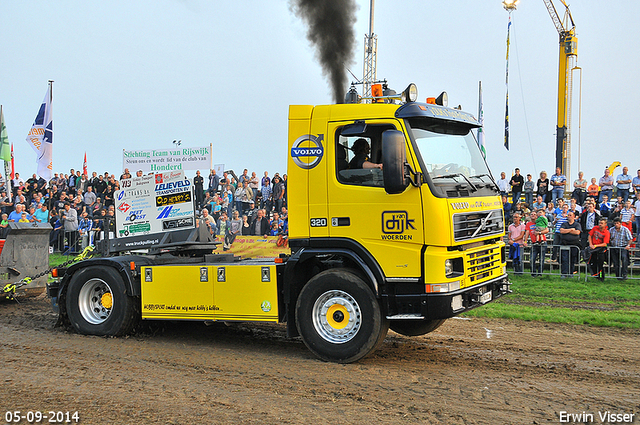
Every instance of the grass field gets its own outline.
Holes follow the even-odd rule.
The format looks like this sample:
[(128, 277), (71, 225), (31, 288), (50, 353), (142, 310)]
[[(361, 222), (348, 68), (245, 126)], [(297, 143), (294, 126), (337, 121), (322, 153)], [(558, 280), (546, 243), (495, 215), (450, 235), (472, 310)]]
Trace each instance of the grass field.
[(466, 313), (467, 317), (485, 317), (518, 319), (523, 320), (611, 327), (640, 329), (640, 280), (632, 280), (620, 281), (615, 278), (607, 278), (604, 282), (591, 278), (585, 279), (562, 279), (558, 276), (546, 276), (535, 278), (510, 274), (513, 293), (494, 302)]
[[(586, 282), (582, 279), (562, 279), (558, 276), (546, 276), (535, 278), (528, 276), (515, 276), (512, 272), (509, 277), (513, 284), (511, 288), (513, 293), (487, 305), (468, 312), (464, 316), (517, 319), (529, 321), (542, 321), (546, 322), (640, 329), (640, 280), (620, 281), (614, 278), (607, 278), (603, 283), (590, 277)], [(50, 259), (51, 266), (60, 264), (72, 258), (58, 254), (51, 254)]]

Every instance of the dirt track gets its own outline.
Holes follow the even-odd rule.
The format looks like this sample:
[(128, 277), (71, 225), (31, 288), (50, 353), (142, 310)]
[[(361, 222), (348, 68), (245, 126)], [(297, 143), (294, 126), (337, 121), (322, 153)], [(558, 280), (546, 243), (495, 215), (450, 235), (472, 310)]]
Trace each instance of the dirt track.
[(382, 348), (373, 355), (352, 365), (337, 365), (316, 360), (300, 340), (287, 340), (282, 325), (205, 325), (201, 323), (171, 323), (148, 328), (144, 333), (124, 338), (86, 337), (53, 327), (56, 319), (46, 299), (22, 299), (21, 303), (0, 302), (0, 376), (1, 424), (7, 410), (34, 411), (78, 411), (83, 424), (276, 424), (298, 423), (373, 424), (531, 424), (560, 423), (560, 412), (593, 414), (595, 423), (601, 423), (597, 412), (633, 413), (633, 423), (640, 423), (640, 332), (499, 320), (451, 320), (426, 337), (406, 338), (390, 332)]

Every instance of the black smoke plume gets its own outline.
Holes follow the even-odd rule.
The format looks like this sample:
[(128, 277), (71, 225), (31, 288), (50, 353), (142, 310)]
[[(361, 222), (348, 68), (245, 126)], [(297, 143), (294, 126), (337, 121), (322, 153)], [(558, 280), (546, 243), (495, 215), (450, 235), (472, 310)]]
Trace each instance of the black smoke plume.
[(355, 0), (290, 0), (290, 8), (299, 17), (307, 22), (308, 26), (307, 38), (311, 41), (316, 50), (316, 54), (322, 66), (324, 75), (329, 78), (331, 85), (335, 103), (343, 103), (348, 82), (345, 67), (352, 63), (355, 44), (355, 36), (353, 27), (355, 23), (357, 7)]

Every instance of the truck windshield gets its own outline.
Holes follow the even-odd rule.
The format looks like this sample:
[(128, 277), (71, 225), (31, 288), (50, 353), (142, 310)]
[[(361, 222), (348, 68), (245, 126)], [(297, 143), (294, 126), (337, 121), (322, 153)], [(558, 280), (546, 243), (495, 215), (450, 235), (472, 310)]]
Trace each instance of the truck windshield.
[(476, 186), (494, 189), (493, 181), (490, 176), (490, 172), (482, 155), (469, 125), (459, 124), (446, 121), (421, 118), (407, 118), (408, 129), (421, 158), (421, 163), (424, 173), (429, 175), (432, 183), (437, 186), (463, 183), (474, 191)]

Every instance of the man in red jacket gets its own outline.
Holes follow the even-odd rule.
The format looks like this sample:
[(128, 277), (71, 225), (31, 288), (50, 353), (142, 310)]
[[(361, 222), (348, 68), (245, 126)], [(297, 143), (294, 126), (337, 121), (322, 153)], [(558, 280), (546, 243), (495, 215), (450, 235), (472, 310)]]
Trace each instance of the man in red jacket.
[(604, 272), (603, 265), (608, 243), (610, 240), (610, 234), (607, 225), (607, 219), (603, 217), (599, 219), (599, 223), (597, 227), (593, 227), (589, 233), (589, 247), (591, 250), (591, 255), (589, 259), (589, 265), (591, 270), (592, 276), (604, 281)]

